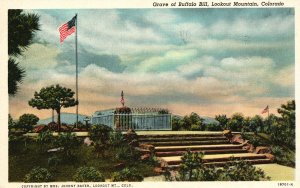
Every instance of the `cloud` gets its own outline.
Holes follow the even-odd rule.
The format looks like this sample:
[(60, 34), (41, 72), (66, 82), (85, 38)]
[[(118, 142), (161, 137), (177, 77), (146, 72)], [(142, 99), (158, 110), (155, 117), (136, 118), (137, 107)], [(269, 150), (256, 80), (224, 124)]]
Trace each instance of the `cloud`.
[[(275, 106), (285, 103), (287, 99), (294, 98), (294, 15), (282, 9), (204, 9), (160, 9), (143, 9), (133, 10), (104, 9), (102, 10), (78, 10), (78, 30), (80, 111), (88, 115), (97, 110), (115, 107), (119, 105), (120, 90), (124, 90), (128, 106), (148, 106), (169, 107), (173, 113), (187, 114), (194, 111), (204, 115), (213, 115), (221, 113), (231, 114), (233, 112), (240, 111), (246, 114), (255, 114), (268, 104)], [(75, 90), (74, 41), (74, 35), (70, 36), (63, 44), (59, 44), (58, 27), (74, 15), (75, 10), (32, 10), (41, 16), (42, 30), (38, 32), (35, 41), (20, 60), (27, 73), (18, 95), (10, 100), (10, 110), (14, 115), (33, 110), (27, 104), (33, 93), (43, 87), (54, 84), (59, 84)], [(71, 112), (75, 108), (63, 109), (67, 112)], [(40, 116), (46, 116), (47, 112), (42, 111)]]
[(50, 45), (46, 45), (35, 43), (34, 43), (24, 52), (24, 56), (19, 56), (18, 61), (22, 62), (22, 66), (26, 69), (28, 70), (47, 69), (54, 68), (57, 64), (58, 63), (54, 60), (56, 57), (60, 52), (60, 50)]
[(143, 61), (138, 65), (136, 70), (139, 71), (155, 71), (170, 70), (175, 69), (178, 65), (187, 63), (196, 57), (197, 51), (193, 49), (187, 50), (183, 49), (185, 50), (173, 50), (167, 51), (167, 52), (160, 56), (156, 56)]

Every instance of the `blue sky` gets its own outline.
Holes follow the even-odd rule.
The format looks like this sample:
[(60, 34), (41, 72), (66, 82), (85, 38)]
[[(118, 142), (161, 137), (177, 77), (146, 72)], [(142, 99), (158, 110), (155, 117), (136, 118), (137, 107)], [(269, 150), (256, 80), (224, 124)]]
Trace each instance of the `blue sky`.
[[(295, 93), (294, 72), (295, 63), (294, 24), (294, 10), (289, 8), (263, 9), (258, 9), (104, 9), (82, 10), (26, 10), (40, 15), (41, 30), (36, 35), (34, 42), (26, 52), (24, 57), (19, 59), (27, 74), (19, 94), (15, 97), (10, 99), (10, 111), (14, 117), (30, 111), (42, 117), (48, 117), (51, 112), (34, 110), (27, 105), (27, 101), (32, 97), (34, 92), (42, 87), (58, 83), (74, 89), (75, 85), (75, 70), (74, 35), (68, 37), (62, 45), (59, 42), (59, 26), (69, 20), (78, 12), (78, 35), (80, 102), (80, 113), (90, 115), (97, 110), (120, 106), (120, 92), (124, 89), (126, 105), (132, 107), (166, 107), (173, 113), (183, 115), (196, 112), (202, 115), (213, 116), (217, 114), (225, 114), (230, 115), (235, 112), (241, 112), (247, 115), (259, 114), (266, 105), (270, 106), (271, 112), (275, 113), (280, 104), (294, 98)], [(63, 110), (69, 112), (75, 112), (74, 108)]]

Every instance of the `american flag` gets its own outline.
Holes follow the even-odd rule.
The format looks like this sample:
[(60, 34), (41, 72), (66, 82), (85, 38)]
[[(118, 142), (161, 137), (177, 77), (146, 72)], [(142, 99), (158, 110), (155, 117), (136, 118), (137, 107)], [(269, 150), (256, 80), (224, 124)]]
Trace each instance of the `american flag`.
[(71, 20), (61, 26), (60, 26), (59, 30), (60, 34), (60, 43), (62, 43), (66, 37), (70, 35), (76, 31), (75, 25), (77, 17), (78, 16), (74, 16)]
[(125, 103), (124, 97), (124, 94), (122, 90), (121, 95), (121, 99), (120, 101), (122, 105), (123, 107)]
[(267, 105), (266, 108), (260, 113), (263, 114), (269, 111), (269, 107)]

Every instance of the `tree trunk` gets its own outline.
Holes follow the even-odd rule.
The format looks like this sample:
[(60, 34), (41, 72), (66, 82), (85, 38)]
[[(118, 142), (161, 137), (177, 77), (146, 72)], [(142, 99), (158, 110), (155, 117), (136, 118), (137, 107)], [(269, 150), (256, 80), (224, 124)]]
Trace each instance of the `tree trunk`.
[(58, 132), (60, 132), (61, 128), (61, 124), (60, 113), (60, 109), (58, 109), (56, 110), (57, 114), (57, 120), (58, 128)]

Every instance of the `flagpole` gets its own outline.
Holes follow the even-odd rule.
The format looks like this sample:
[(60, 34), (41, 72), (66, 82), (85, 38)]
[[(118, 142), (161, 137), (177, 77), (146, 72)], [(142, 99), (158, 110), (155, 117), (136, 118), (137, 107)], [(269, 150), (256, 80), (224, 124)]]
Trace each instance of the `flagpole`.
[(269, 112), (270, 108), (268, 104), (268, 132), (270, 129), (271, 125), (269, 116)]
[(76, 18), (75, 21), (76, 19), (75, 28), (76, 26), (75, 39), (75, 55), (76, 59), (75, 57), (76, 61), (76, 99), (77, 103), (76, 108), (76, 127), (78, 127), (78, 110), (79, 106), (78, 95), (78, 55), (77, 40), (77, 35), (78, 31), (77, 22), (78, 16), (77, 18), (77, 13), (75, 14)]

